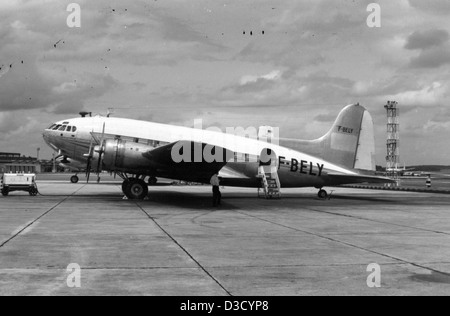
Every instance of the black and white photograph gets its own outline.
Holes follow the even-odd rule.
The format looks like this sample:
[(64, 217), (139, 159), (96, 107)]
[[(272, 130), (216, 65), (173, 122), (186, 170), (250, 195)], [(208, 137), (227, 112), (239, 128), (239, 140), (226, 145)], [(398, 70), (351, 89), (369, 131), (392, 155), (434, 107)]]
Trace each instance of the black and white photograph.
[(300, 296), (448, 296), (450, 287), (450, 0), (0, 0), (0, 296), (133, 296), (166, 297), (168, 301), (154, 301), (176, 312), (276, 312)]

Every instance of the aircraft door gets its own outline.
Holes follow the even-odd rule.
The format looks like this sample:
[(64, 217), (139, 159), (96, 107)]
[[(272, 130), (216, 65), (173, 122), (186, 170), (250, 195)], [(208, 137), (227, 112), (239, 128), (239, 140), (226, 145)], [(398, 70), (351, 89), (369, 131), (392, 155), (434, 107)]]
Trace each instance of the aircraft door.
[(272, 174), (277, 173), (278, 169), (278, 158), (276, 154), (272, 149), (266, 148), (261, 151), (260, 158), (260, 163), (259, 161), (260, 167), (264, 168), (264, 173), (268, 174), (268, 173)]

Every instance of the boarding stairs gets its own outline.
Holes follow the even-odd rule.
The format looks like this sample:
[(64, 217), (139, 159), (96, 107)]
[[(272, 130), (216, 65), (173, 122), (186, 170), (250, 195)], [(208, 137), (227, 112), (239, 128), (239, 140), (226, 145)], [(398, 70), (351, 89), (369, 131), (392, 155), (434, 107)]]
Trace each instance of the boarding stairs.
[[(261, 185), (264, 193), (264, 197), (267, 199), (280, 199), (281, 197), (281, 189), (279, 177), (277, 172), (265, 172), (268, 170), (265, 170), (264, 166), (260, 166), (258, 176), (261, 180)], [(258, 190), (258, 194), (261, 198), (260, 190)]]

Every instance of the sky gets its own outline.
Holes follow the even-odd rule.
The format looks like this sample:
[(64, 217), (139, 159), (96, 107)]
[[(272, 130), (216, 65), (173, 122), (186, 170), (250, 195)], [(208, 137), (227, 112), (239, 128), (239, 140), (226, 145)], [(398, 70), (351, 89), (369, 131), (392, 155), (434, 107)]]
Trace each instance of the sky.
[[(386, 116), (384, 106), (389, 99), (399, 102), (401, 129), (401, 159), (406, 165), (421, 164), (450, 164), (450, 0), (419, 0), (377, 1), (381, 8), (381, 28), (370, 28), (367, 24), (369, 0), (146, 0), (121, 1), (113, 0), (1, 0), (0, 7), (0, 151), (36, 156), (37, 148), (41, 148), (41, 158), (50, 158), (52, 153), (42, 140), (42, 130), (57, 121), (78, 116), (82, 110), (104, 115), (112, 108), (115, 116), (193, 127), (195, 119), (203, 119), (203, 126), (229, 127), (270, 125), (279, 128), (282, 138), (316, 139), (328, 131), (341, 109), (346, 105), (358, 102), (369, 110), (375, 120), (377, 164), (385, 166)], [(67, 23), (69, 3), (81, 5), (81, 27), (70, 28)]]

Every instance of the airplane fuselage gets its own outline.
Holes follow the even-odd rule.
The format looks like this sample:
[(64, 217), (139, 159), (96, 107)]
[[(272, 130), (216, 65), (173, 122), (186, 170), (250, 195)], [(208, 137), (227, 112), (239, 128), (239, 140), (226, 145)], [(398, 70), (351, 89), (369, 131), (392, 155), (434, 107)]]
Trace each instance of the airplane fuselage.
[[(327, 177), (329, 173), (335, 174), (356, 175), (354, 171), (298, 151), (255, 139), (207, 130), (189, 128), (128, 119), (96, 116), (98, 117), (77, 118), (55, 123), (52, 129), (44, 130), (44, 138), (49, 146), (82, 165), (87, 163), (86, 155), (92, 145), (93, 138), (98, 140), (104, 129), (104, 138), (119, 140), (127, 142), (126, 150), (135, 154), (145, 148), (155, 148), (183, 140), (207, 144), (224, 148), (233, 153), (232, 159), (228, 161), (222, 171), (223, 184), (229, 186), (260, 187), (260, 179), (257, 177), (261, 152), (265, 149), (269, 149), (276, 154), (279, 179), (282, 187), (314, 187), (321, 188), (326, 185), (332, 185), (333, 181)], [(147, 175), (157, 177), (164, 177), (179, 180), (191, 180), (189, 176), (173, 172), (164, 166), (154, 165), (149, 160), (147, 169), (142, 167), (138, 170), (118, 170), (125, 173)], [(62, 126), (55, 129), (58, 125)]]

